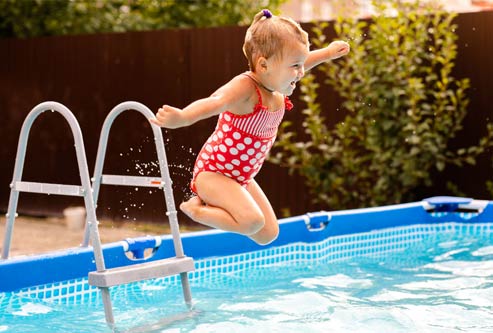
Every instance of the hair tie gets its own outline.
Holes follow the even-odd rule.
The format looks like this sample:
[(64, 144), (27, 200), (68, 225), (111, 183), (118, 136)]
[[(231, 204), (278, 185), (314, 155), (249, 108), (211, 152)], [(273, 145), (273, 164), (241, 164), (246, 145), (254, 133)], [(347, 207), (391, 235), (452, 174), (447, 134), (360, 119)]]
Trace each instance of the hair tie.
[(272, 17), (272, 13), (267, 9), (264, 9), (263, 11), (263, 15), (268, 19)]

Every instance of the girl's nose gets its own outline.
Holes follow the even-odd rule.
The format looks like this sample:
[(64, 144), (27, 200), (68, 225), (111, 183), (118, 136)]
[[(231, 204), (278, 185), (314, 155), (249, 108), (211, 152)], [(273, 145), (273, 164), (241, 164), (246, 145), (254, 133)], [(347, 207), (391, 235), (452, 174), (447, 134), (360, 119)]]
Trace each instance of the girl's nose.
[(301, 79), (305, 74), (305, 70), (303, 65), (299, 70), (298, 73), (298, 79)]

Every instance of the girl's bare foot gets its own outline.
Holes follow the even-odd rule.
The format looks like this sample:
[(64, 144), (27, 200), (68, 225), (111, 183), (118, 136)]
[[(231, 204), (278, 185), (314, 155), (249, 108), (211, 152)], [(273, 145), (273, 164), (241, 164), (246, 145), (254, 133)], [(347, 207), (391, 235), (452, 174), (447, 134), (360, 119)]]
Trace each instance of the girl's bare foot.
[(201, 199), (197, 196), (193, 196), (192, 198), (187, 201), (180, 204), (180, 208), (186, 215), (192, 219), (194, 219), (194, 215), (195, 217), (196, 215), (197, 210), (201, 208), (204, 204)]

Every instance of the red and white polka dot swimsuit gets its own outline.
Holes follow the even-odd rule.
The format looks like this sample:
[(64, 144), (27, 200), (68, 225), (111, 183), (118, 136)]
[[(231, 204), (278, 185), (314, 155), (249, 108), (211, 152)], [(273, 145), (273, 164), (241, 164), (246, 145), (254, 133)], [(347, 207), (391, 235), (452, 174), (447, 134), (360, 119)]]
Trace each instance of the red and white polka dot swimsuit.
[(195, 179), (200, 172), (207, 171), (220, 173), (235, 180), (245, 187), (259, 171), (276, 137), (278, 128), (283, 118), (285, 109), (289, 110), (294, 106), (286, 96), (284, 107), (276, 111), (268, 111), (267, 107), (263, 106), (260, 92), (256, 83), (255, 87), (258, 97), (258, 102), (255, 106), (253, 112), (245, 115), (237, 115), (227, 111), (220, 114), (215, 130), (206, 142), (199, 153), (195, 163), (191, 188), (193, 192), (197, 193), (195, 186)]

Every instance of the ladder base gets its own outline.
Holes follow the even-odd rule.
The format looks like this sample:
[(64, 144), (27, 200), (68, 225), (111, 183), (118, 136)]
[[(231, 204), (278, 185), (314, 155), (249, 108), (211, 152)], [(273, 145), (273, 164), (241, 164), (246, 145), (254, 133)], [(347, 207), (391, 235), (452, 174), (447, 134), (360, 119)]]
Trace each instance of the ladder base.
[(195, 270), (194, 269), (194, 263), (192, 258), (184, 256), (180, 258), (174, 257), (145, 263), (126, 266), (109, 269), (101, 272), (90, 272), (88, 278), (88, 284), (99, 287), (108, 287), (135, 282), (145, 280), (179, 274)]

